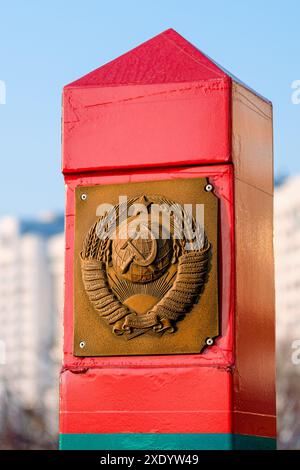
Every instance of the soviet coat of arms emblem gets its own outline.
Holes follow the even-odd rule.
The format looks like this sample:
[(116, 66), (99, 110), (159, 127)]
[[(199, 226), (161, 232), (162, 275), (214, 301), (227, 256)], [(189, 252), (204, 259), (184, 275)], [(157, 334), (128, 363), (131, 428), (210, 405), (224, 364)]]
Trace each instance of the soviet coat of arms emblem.
[(117, 205), (98, 218), (91, 227), (85, 238), (80, 256), (83, 285), (87, 296), (95, 311), (111, 328), (112, 334), (130, 340), (142, 335), (162, 336), (175, 333), (180, 327), (180, 323), (198, 301), (205, 287), (210, 268), (211, 246), (203, 227), (199, 226), (193, 216), (185, 211), (182, 206), (162, 196), (145, 194), (129, 198), (123, 206)]

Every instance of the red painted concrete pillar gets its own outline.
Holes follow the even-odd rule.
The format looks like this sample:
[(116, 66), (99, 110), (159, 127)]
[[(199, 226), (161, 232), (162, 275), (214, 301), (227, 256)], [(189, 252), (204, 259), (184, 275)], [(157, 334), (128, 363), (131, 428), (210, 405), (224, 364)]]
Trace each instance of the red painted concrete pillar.
[[(65, 87), (63, 94), (63, 170), (66, 186), (66, 242), (64, 362), (61, 377), (60, 431), (62, 449), (208, 449), (273, 448), (275, 444), (274, 333), (274, 299), (272, 233), (273, 163), (272, 148), (272, 105), (237, 81), (173, 30), (168, 30), (133, 50)], [(198, 353), (166, 355), (79, 356), (74, 331), (74, 265), (77, 256), (74, 248), (76, 191), (84, 187), (192, 178), (207, 178), (214, 188), (214, 193), (219, 200), (218, 230), (219, 244), (218, 254), (220, 334), (211, 346)]]

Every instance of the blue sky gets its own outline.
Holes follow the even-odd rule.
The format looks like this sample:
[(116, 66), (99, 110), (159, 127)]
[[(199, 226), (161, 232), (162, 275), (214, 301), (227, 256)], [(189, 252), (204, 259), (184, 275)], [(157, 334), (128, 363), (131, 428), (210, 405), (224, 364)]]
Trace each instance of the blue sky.
[(0, 134), (1, 180), (0, 214), (11, 214), (30, 216), (46, 210), (64, 210), (64, 185), (60, 170), (60, 131), (61, 91), (63, 86), (171, 26), (220, 64), (254, 89), (273, 101), (274, 109), (275, 153), (275, 171), (293, 173), (300, 172), (299, 144), (300, 124), (300, 105), (291, 104), (291, 83), (300, 78), (299, 48), (300, 44), (300, 2), (291, 0), (283, 2), (250, 0), (216, 0), (212, 2), (187, 0), (115, 1), (90, 0), (6, 1), (0, 0), (0, 79), (6, 83), (6, 105), (0, 105)]

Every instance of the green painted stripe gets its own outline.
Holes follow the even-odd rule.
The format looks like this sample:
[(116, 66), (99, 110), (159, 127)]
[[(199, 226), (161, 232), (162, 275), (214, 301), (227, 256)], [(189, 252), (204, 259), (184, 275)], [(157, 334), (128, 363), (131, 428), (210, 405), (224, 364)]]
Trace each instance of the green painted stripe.
[(276, 439), (264, 437), (245, 435), (221, 434), (136, 434), (127, 434), (60, 434), (60, 449), (63, 450), (160, 450), (255, 450), (272, 450), (276, 449)]

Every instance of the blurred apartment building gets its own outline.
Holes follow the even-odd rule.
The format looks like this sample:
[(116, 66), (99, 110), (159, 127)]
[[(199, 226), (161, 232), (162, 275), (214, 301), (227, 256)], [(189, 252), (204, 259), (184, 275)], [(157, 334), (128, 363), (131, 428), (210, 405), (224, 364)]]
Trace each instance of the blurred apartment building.
[(300, 340), (300, 190), (300, 175), (281, 180), (276, 186), (274, 203), (275, 215), (274, 225), (275, 233), (275, 277), (276, 299), (277, 379), (277, 400), (279, 448), (284, 449), (300, 449), (300, 349), (296, 342)]
[(63, 216), (46, 215), (32, 220), (24, 220), (11, 217), (0, 218), (0, 340), (2, 356), (0, 360), (0, 442), (2, 433), (30, 440), (36, 440), (35, 434), (45, 434), (45, 439), (57, 434), (58, 382), (58, 372), (61, 361), (63, 287), (64, 225)]
[(283, 180), (283, 181), (276, 186), (275, 191), (274, 209), (275, 257), (276, 310), (277, 314), (277, 341), (280, 342), (288, 338), (300, 339), (300, 176), (298, 175)]

